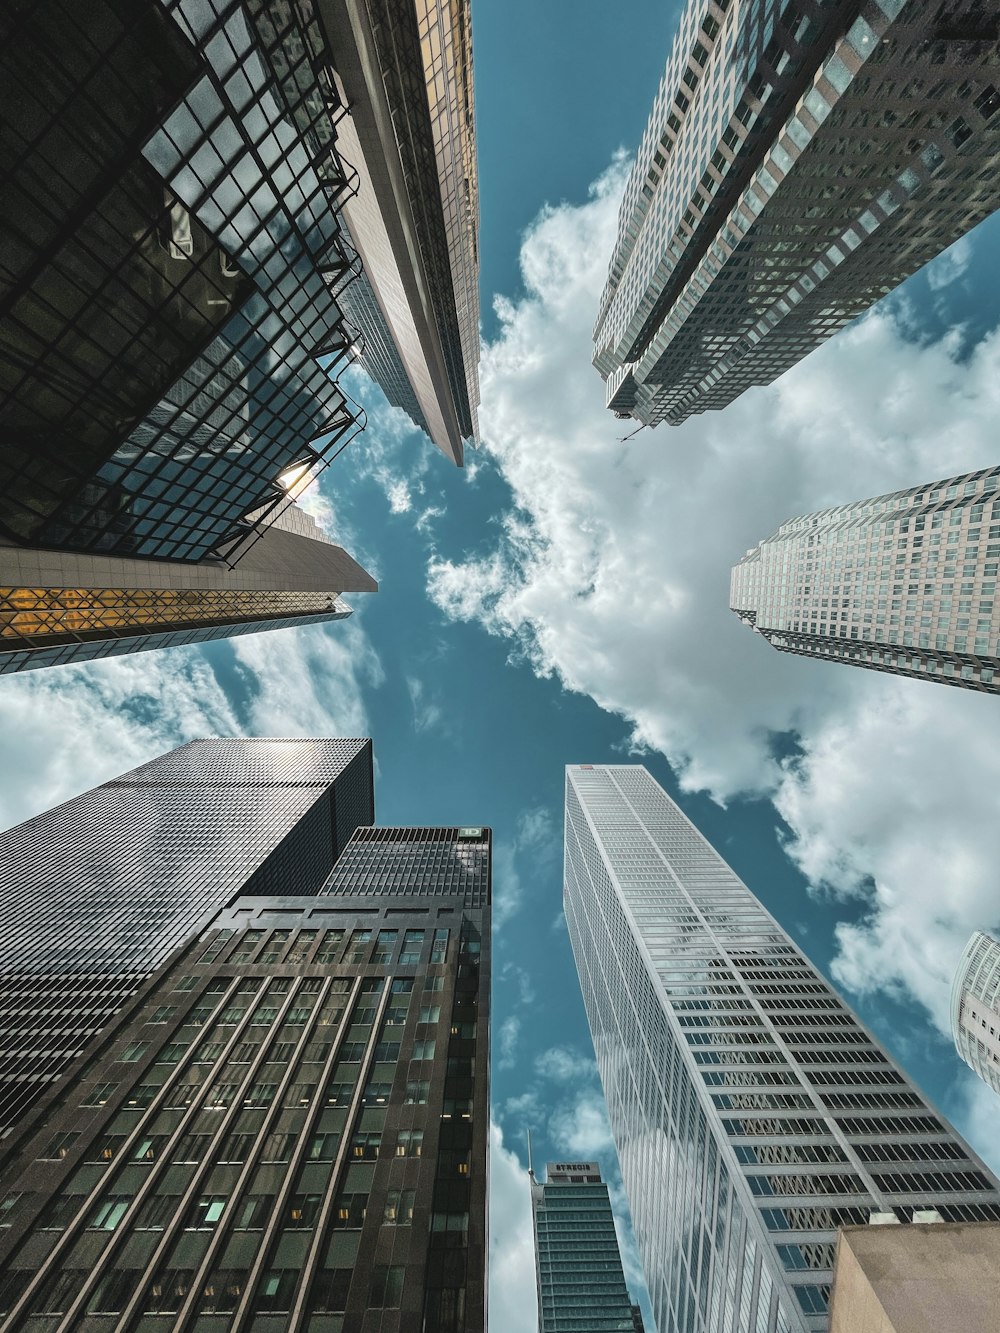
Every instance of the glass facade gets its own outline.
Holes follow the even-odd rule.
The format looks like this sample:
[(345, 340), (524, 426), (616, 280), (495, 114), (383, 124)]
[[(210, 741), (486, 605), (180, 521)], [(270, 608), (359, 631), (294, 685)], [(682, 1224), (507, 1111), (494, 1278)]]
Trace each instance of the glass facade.
[(0, 418), (0, 528), (10, 540), (44, 547), (119, 553), (157, 559), (198, 560), (242, 537), (248, 513), (285, 502), (277, 477), (292, 464), (320, 461), (356, 427), (355, 412), (316, 357), (346, 360), (350, 341), (329, 281), (345, 279), (354, 257), (343, 242), (336, 209), (348, 190), (348, 173), (336, 151), (336, 121), (341, 115), (323, 36), (309, 5), (294, 7), (265, 0), (167, 0), (135, 4), (100, 0), (87, 9), (49, 0), (12, 6), (2, 49), (12, 163), (3, 193), (6, 298), (0, 324), (5, 407)]
[(374, 820), (371, 741), (364, 740), (287, 740), (222, 739), (192, 742), (0, 835), (0, 979), (0, 1124), (13, 1123), (170, 954), (240, 892), (316, 892), (355, 829)]
[(532, 1173), (531, 1186), (540, 1333), (634, 1333), (636, 1324), (624, 1276), (607, 1185), (602, 1182), (599, 1162), (565, 1162), (547, 1164), (545, 1184), (536, 1183)]
[(794, 518), (749, 552), (732, 571), (730, 606), (740, 618), (779, 650), (989, 692), (1000, 692), (1000, 602), (996, 595), (1000, 550), (1000, 468), (993, 468)]
[(935, 1208), (946, 1221), (1000, 1221), (1000, 1183), (918, 1090), (753, 895), (641, 766), (578, 766), (567, 769), (565, 910), (611, 1122), (657, 1327), (701, 1333), (823, 1333), (826, 1328), (837, 1228), (883, 1213), (908, 1224), (916, 1210)]
[(951, 1021), (952, 1031), (959, 1055), (987, 1084), (1000, 1094), (1000, 942), (983, 932), (975, 932), (968, 941), (954, 979), (951, 1002)]
[[(338, 893), (240, 897), (153, 979), (55, 1088), (0, 1156), (0, 1328), (67, 1327), (331, 1332), (375, 1327), (385, 1333), (483, 1333), (485, 1326), (486, 1155), (489, 1006), (489, 830), (475, 834), (485, 903), (475, 907), (461, 890), (445, 892), (420, 860), (376, 901), (341, 872)], [(473, 840), (462, 830), (409, 830), (408, 846), (433, 832), (437, 843)]]
[(995, 21), (977, 0), (963, 0), (944, 11), (914, 0), (757, 0), (736, 6), (725, 0), (689, 0), (625, 192), (614, 251), (594, 333), (594, 364), (606, 381), (608, 407), (651, 426), (724, 406), (752, 385), (769, 383), (993, 211), (1000, 202), (994, 165), (1000, 148), (1000, 62)]

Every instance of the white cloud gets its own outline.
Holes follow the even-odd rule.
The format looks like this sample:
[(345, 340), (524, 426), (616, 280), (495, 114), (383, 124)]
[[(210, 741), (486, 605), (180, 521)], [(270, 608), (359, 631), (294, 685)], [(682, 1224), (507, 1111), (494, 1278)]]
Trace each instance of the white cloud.
[[(429, 570), (429, 594), (446, 613), (508, 639), (535, 669), (630, 720), (634, 742), (666, 753), (688, 789), (705, 789), (722, 802), (743, 793), (773, 798), (791, 826), (790, 850), (816, 883), (863, 897), (865, 920), (839, 935), (838, 976), (853, 987), (906, 987), (942, 1021), (950, 964), (968, 931), (997, 920), (997, 897), (988, 870), (995, 851), (990, 799), (1000, 780), (1000, 714), (992, 698), (779, 654), (746, 630), (728, 610), (729, 569), (741, 553), (798, 513), (995, 463), (1000, 397), (1000, 334), (994, 333), (961, 359), (958, 332), (933, 344), (920, 337), (902, 300), (890, 302), (827, 344), (770, 388), (751, 391), (727, 410), (616, 442), (627, 430), (604, 409), (602, 381), (590, 365), (590, 333), (614, 236), (621, 170), (613, 167), (583, 205), (547, 209), (523, 240), (524, 297), (496, 302), (502, 330), (482, 362), (484, 450), (510, 486), (514, 503), (500, 519), (496, 543), (463, 560), (434, 559)], [(801, 759), (782, 768), (772, 744), (776, 733), (795, 733)]]
[(968, 267), (972, 254), (972, 241), (966, 236), (961, 238), (937, 257), (927, 266), (926, 273), (928, 283), (932, 290), (939, 290), (949, 285), (963, 275)]
[(586, 1056), (573, 1049), (565, 1047), (553, 1047), (537, 1055), (534, 1063), (536, 1072), (543, 1077), (561, 1083), (575, 1082), (583, 1079), (592, 1080), (596, 1075), (596, 1063), (592, 1056)]
[(409, 511), (412, 507), (412, 500), (406, 480), (400, 479), (389, 483), (387, 491), (387, 495), (391, 512), (399, 514)]
[(549, 1133), (562, 1154), (587, 1160), (601, 1160), (615, 1151), (604, 1096), (597, 1085), (580, 1089), (574, 1097), (557, 1105), (549, 1120)]
[(231, 640), (243, 689), (230, 695), (198, 646), (167, 649), (74, 666), (45, 669), (0, 678), (0, 733), (4, 738), (4, 762), (0, 775), (0, 828), (12, 825), (195, 737), (218, 735), (365, 735), (369, 733), (363, 689), (380, 683), (380, 663), (360, 625), (351, 621), (290, 631), (276, 631)]
[(496, 1046), (496, 1064), (499, 1069), (508, 1069), (513, 1067), (516, 1062), (516, 1051), (521, 1029), (521, 1019), (515, 1014), (511, 1014), (502, 1021), (497, 1029)]
[(490, 1235), (489, 1304), (491, 1325), (505, 1333), (537, 1333), (537, 1310), (532, 1219), (527, 1171), (515, 1153), (504, 1146), (502, 1132), (498, 1126), (490, 1125)]

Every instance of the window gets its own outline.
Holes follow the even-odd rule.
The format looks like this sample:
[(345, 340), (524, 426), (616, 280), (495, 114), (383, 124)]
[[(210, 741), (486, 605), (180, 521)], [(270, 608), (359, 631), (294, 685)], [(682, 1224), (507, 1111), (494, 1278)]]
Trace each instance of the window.
[(148, 1043), (140, 1042), (133, 1042), (129, 1044), (118, 1058), (120, 1062), (137, 1062), (146, 1052), (149, 1048)]
[(344, 1193), (337, 1198), (334, 1208), (334, 1225), (340, 1229), (360, 1229), (364, 1223), (369, 1195), (360, 1193)]
[(407, 1082), (404, 1099), (404, 1104), (426, 1104), (429, 1091), (429, 1082), (425, 1080), (413, 1080)]
[(414, 1190), (390, 1190), (386, 1192), (383, 1219), (385, 1225), (411, 1225), (413, 1218)]
[(429, 1006), (422, 1006), (419, 1011), (419, 1017), (418, 1021), (422, 1023), (437, 1023), (440, 1018), (440, 1005), (431, 1005)]
[(284, 1312), (289, 1311), (299, 1275), (299, 1269), (272, 1269), (265, 1273), (260, 1283), (254, 1303), (254, 1310), (260, 1312)]
[(235, 1228), (241, 1230), (261, 1230), (270, 1215), (274, 1200), (272, 1194), (252, 1194), (246, 1196), (237, 1214)]
[(42, 1160), (58, 1160), (65, 1159), (70, 1149), (79, 1137), (79, 1132), (64, 1132), (55, 1136), (46, 1146), (41, 1155)]
[(131, 1196), (123, 1195), (111, 1195), (99, 1203), (88, 1224), (89, 1229), (112, 1231), (118, 1226), (131, 1201)]
[(401, 1130), (398, 1134), (395, 1156), (400, 1157), (420, 1157), (422, 1153), (423, 1129)]
[(314, 1281), (309, 1304), (312, 1313), (340, 1313), (345, 1311), (353, 1271), (347, 1268), (321, 1271)]
[(227, 1201), (226, 1196), (218, 1195), (206, 1195), (199, 1198), (192, 1207), (185, 1229), (213, 1230), (223, 1214)]
[(96, 1085), (87, 1092), (80, 1105), (84, 1107), (102, 1106), (106, 1104), (118, 1086), (117, 1082), (103, 1082)]
[(165, 1023), (176, 1014), (176, 1006), (160, 1006), (154, 1012), (148, 1020), (149, 1023), (154, 1024)]
[(430, 1060), (434, 1058), (436, 1046), (435, 1039), (417, 1040), (414, 1044), (412, 1059), (417, 1060)]
[(355, 1160), (374, 1160), (378, 1158), (381, 1142), (381, 1130), (361, 1130), (352, 1135), (351, 1146), (351, 1157)]
[(316, 1194), (294, 1194), (291, 1199), (288, 1206), (285, 1225), (287, 1230), (307, 1230), (314, 1226), (320, 1207), (322, 1195)]
[(374, 1267), (371, 1289), (370, 1308), (399, 1308), (402, 1294), (404, 1271), (403, 1266), (392, 1266), (378, 1265)]

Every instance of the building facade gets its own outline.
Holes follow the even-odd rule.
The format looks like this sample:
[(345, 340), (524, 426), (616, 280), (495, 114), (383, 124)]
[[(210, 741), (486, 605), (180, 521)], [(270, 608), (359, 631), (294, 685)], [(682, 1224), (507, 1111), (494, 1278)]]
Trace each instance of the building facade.
[(1000, 1227), (996, 1224), (940, 1224), (914, 1227), (882, 1226), (844, 1229), (839, 1236), (829, 1333), (957, 1333), (994, 1326), (1000, 1302)]
[(636, 1324), (622, 1265), (610, 1199), (597, 1162), (564, 1162), (547, 1164), (545, 1183), (538, 1183), (531, 1172), (531, 1191), (540, 1333), (635, 1333)]
[(470, 0), (320, 0), (317, 7), (335, 57), (336, 73), (351, 115), (341, 126), (345, 154), (357, 172), (356, 191), (343, 203), (345, 224), (364, 265), (364, 275), (338, 298), (362, 335), (358, 348), (362, 364), (394, 405), (401, 407), (458, 466), (463, 462), (463, 440), (478, 440), (479, 295), (478, 202)]
[(5, 90), (0, 316), (0, 627), (7, 668), (80, 658), (88, 636), (119, 652), (166, 643), (343, 615), (338, 594), (375, 585), (344, 553), (293, 525), (271, 535), (272, 523), (361, 427), (362, 417), (335, 380), (350, 361), (355, 334), (337, 297), (360, 266), (339, 214), (354, 177), (339, 153), (338, 126), (345, 114), (324, 32), (311, 3), (293, 6), (270, 0), (98, 0), (79, 14), (45, 0), (7, 6), (0, 32), (0, 84)]
[(809, 514), (788, 521), (744, 557), (732, 570), (730, 606), (743, 622), (779, 650), (989, 692), (1000, 692), (1000, 600), (996, 596), (1000, 549), (1000, 468), (993, 468)]
[(990, 1087), (1000, 1094), (1000, 941), (982, 932), (975, 932), (967, 943), (954, 978), (951, 1001), (951, 1020), (952, 1032), (959, 1055)]
[(101, 556), (0, 544), (0, 674), (343, 619), (353, 613), (340, 594), (346, 591), (376, 591), (378, 584), (358, 563), (327, 537), (310, 516), (294, 505), (280, 513), (262, 533), (249, 536), (238, 561), (207, 559), (192, 563)]
[(0, 1328), (63, 1327), (387, 1333), (483, 1333), (485, 1323), (486, 1161), (488, 1100), (490, 833), (483, 829), (360, 829), (317, 894), (240, 896), (149, 982), (7, 1145), (0, 1169)]
[(996, 170), (1000, 144), (1000, 51), (995, 14), (977, 0), (962, 0), (943, 9), (915, 0), (785, 0), (775, 4), (689, 0), (624, 194), (617, 239), (596, 323), (594, 364), (606, 381), (608, 407), (649, 425), (723, 407), (751, 386), (769, 383), (993, 211), (1000, 202)]
[(875, 1212), (909, 1224), (915, 1212), (935, 1208), (949, 1222), (1000, 1221), (1000, 1183), (917, 1089), (760, 903), (641, 766), (577, 766), (567, 769), (565, 911), (656, 1327), (767, 1333), (826, 1333), (837, 1228), (865, 1224)]
[(192, 742), (0, 834), (0, 983), (0, 1129), (16, 1122), (163, 962), (239, 893), (316, 892), (356, 828), (374, 821), (372, 749), (370, 740), (266, 740), (230, 738)]

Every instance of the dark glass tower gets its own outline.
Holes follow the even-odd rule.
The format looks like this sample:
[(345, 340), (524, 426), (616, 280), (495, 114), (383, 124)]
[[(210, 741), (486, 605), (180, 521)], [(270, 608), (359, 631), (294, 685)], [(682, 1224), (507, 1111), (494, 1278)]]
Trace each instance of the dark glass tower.
[(751, 386), (768, 384), (998, 208), (1000, 133), (1000, 51), (996, 7), (982, 0), (746, 0), (688, 0), (625, 192), (616, 243), (594, 333), (594, 363), (606, 382), (608, 408), (651, 425), (723, 407)]
[(150, 980), (9, 1141), (0, 1174), (0, 1329), (65, 1328), (333, 1333), (480, 1333), (484, 1330), (489, 975), (490, 832), (481, 828), (365, 829), (359, 829), (319, 893), (239, 897)]
[(338, 154), (338, 125), (345, 113), (324, 34), (310, 2), (292, 5), (270, 0), (158, 0), (11, 0), (0, 19), (0, 88), (3, 155), (0, 212), (0, 647), (64, 647), (77, 635), (76, 659), (103, 628), (141, 627), (164, 643), (186, 642), (250, 620), (258, 630), (301, 619), (336, 619), (338, 594), (373, 584), (347, 557), (334, 568), (318, 541), (270, 530), (295, 493), (359, 430), (361, 417), (335, 381), (351, 354), (352, 336), (337, 295), (361, 267), (338, 213), (356, 178)]
[(369, 739), (273, 740), (231, 738), (192, 742), (0, 835), (0, 1126), (14, 1122), (169, 955), (239, 893), (316, 892), (355, 829), (374, 821), (372, 751)]
[(597, 1162), (548, 1163), (545, 1184), (536, 1182), (532, 1173), (531, 1188), (540, 1333), (635, 1333), (636, 1321), (625, 1280), (609, 1195)]
[(931, 1208), (950, 1222), (1000, 1221), (1000, 1184), (641, 765), (580, 766), (567, 769), (565, 911), (656, 1326), (702, 1333), (719, 1329), (779, 1333), (826, 1333), (837, 1228), (877, 1220), (905, 1223)]

